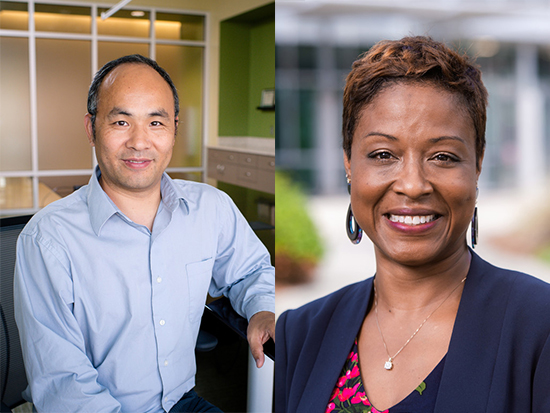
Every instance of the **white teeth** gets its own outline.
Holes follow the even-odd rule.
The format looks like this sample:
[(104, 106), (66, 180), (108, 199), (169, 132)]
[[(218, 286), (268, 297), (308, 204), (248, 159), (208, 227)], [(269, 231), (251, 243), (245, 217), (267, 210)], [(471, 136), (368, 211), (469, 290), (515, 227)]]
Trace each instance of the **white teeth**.
[(389, 218), (391, 222), (396, 222), (403, 223), (410, 226), (413, 226), (430, 222), (435, 219), (435, 215), (417, 216), (410, 216), (396, 215), (390, 214)]

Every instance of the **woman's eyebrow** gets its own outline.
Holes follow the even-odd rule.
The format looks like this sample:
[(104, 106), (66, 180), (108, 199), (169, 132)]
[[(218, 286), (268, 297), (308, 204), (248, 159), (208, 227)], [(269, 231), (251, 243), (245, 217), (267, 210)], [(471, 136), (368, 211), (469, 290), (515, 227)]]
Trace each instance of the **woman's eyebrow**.
[(394, 136), (390, 135), (380, 132), (371, 132), (363, 136), (363, 138), (367, 138), (371, 136), (378, 136), (386, 138), (389, 140), (394, 141), (398, 141), (398, 138)]
[[(431, 138), (428, 140), (432, 143), (436, 143), (447, 140), (451, 140), (458, 141), (464, 144), (466, 144), (465, 140), (462, 138), (458, 136), (450, 135), (451, 136), (444, 135), (446, 136), (434, 137), (436, 138)], [(372, 136), (376, 136), (383, 137), (389, 140), (394, 141), (398, 141), (399, 139), (395, 136), (380, 132), (371, 132), (363, 136), (363, 138), (367, 138)]]
[(461, 143), (466, 144), (465, 140), (462, 138), (458, 136), (440, 136), (442, 137), (437, 137), (429, 139), (430, 142), (433, 143), (437, 143), (441, 141), (450, 140), (460, 141)]

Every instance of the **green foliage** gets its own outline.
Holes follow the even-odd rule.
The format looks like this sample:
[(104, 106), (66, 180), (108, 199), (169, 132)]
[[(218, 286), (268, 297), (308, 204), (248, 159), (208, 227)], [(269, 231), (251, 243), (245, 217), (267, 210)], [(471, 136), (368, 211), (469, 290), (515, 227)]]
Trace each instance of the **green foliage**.
[(308, 260), (312, 262), (318, 262), (323, 254), (323, 248), (317, 231), (306, 209), (306, 198), (299, 186), (291, 181), (287, 176), (278, 172), (276, 174), (275, 194), (276, 204), (276, 231), (275, 246), (276, 254), (284, 254), (296, 260)]

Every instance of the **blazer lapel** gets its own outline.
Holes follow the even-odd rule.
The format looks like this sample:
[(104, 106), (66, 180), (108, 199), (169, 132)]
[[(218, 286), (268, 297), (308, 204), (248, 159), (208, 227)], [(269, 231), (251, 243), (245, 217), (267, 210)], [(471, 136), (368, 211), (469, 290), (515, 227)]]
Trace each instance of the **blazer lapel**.
[[(486, 411), (501, 333), (507, 298), (510, 292), (510, 284), (505, 282), (494, 282), (494, 278), (490, 274), (492, 267), (472, 252), (472, 259), (456, 319), (440, 385), (434, 413), (460, 413), (464, 411), (466, 400), (470, 411), (481, 412)], [(491, 296), (500, 298), (487, 300)]]
[(350, 289), (342, 298), (334, 310), (332, 318), (329, 322), (319, 350), (318, 356), (310, 374), (300, 402), (296, 410), (298, 412), (324, 412), (335, 385), (364, 319), (372, 294), (372, 277), (358, 284), (357, 288)]

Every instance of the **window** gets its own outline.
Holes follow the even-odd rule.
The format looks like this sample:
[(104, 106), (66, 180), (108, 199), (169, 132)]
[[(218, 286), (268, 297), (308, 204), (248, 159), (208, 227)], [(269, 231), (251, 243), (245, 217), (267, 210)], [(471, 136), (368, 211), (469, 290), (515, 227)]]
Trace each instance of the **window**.
[(167, 171), (174, 176), (203, 181), (206, 177), (204, 166), (205, 152), (204, 120), (206, 103), (205, 86), (205, 70), (207, 14), (142, 7), (124, 8), (103, 21), (100, 14), (107, 10), (104, 4), (78, 2), (74, 5), (2, 0), (0, 6), (0, 146), (0, 214), (16, 214), (34, 212), (59, 196), (64, 196), (88, 181), (96, 162), (84, 130), (83, 119), (86, 109), (87, 91), (95, 72), (106, 62), (125, 55), (137, 53), (153, 58), (169, 72), (180, 94), (180, 126), (172, 160)]

